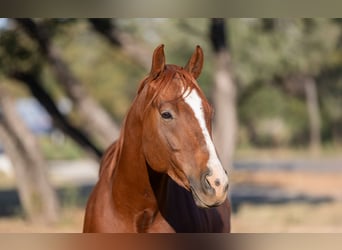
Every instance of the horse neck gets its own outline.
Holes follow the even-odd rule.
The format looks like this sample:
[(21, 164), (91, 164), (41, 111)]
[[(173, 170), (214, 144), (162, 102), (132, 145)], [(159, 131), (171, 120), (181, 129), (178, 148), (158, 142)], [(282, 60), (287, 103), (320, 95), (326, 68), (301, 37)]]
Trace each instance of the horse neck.
[(149, 181), (149, 178), (147, 166), (141, 145), (142, 144), (141, 140), (142, 128), (141, 123), (132, 109), (127, 116), (123, 133), (124, 139), (122, 144), (121, 153), (112, 178), (112, 190), (114, 205), (117, 200), (119, 202), (115, 205), (124, 207), (126, 211), (130, 208), (135, 211), (130, 211), (135, 213), (147, 210), (151, 212), (155, 213), (157, 209), (157, 205), (153, 190)]

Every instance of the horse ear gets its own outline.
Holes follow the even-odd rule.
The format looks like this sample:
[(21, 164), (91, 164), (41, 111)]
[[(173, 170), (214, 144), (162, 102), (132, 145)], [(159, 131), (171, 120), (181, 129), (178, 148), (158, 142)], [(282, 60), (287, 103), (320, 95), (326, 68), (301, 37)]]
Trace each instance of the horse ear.
[(199, 45), (197, 45), (195, 50), (190, 59), (185, 67), (185, 71), (186, 70), (193, 75), (194, 78), (197, 79), (201, 72), (203, 65), (203, 51)]
[(150, 74), (154, 80), (164, 69), (165, 67), (165, 61), (164, 48), (164, 44), (160, 44), (154, 51), (152, 61), (152, 65)]

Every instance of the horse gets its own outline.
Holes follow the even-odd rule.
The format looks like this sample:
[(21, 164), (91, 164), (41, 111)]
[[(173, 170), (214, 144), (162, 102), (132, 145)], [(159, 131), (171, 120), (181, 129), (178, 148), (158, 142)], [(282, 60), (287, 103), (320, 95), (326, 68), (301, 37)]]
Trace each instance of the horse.
[(142, 233), (163, 232), (167, 233), (176, 232), (217, 232), (230, 232), (230, 204), (228, 198), (228, 175), (218, 158), (211, 134), (212, 129), (211, 124), (213, 110), (199, 86), (196, 80), (201, 72), (203, 64), (203, 50), (198, 45), (185, 67), (165, 63), (164, 46), (163, 43), (153, 51), (151, 72), (140, 83), (136, 96), (124, 120), (119, 137), (106, 151), (101, 161), (98, 181), (91, 193), (87, 203), (83, 229), (83, 233), (99, 232)]

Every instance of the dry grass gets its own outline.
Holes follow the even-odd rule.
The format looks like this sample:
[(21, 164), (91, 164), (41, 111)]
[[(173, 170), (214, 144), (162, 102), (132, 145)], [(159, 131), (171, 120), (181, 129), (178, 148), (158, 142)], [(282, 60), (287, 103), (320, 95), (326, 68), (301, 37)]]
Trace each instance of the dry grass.
[(78, 209), (74, 208), (72, 209), (67, 209), (62, 212), (62, 217), (59, 223), (52, 225), (35, 224), (29, 223), (24, 220), (20, 217), (8, 217), (0, 219), (0, 233), (78, 233), (82, 232), (83, 221), (84, 211), (83, 209)]
[(294, 233), (298, 232), (323, 233), (342, 233), (342, 202), (333, 202), (335, 203), (314, 204), (296, 203), (277, 205), (255, 205), (247, 204), (240, 207), (237, 213), (232, 215), (232, 232), (239, 233), (258, 233), (279, 232)]
[(258, 186), (266, 186), (278, 188), (292, 194), (303, 194), (311, 196), (325, 196), (333, 198), (336, 201), (315, 204), (304, 202), (293, 202), (282, 204), (262, 204), (258, 205), (246, 203), (240, 206), (237, 212), (232, 215), (232, 232), (256, 233), (277, 232), (300, 232), (323, 233), (342, 232), (342, 172), (319, 172), (297, 171), (235, 171), (232, 176), (235, 184), (243, 185), (244, 184), (252, 184)]

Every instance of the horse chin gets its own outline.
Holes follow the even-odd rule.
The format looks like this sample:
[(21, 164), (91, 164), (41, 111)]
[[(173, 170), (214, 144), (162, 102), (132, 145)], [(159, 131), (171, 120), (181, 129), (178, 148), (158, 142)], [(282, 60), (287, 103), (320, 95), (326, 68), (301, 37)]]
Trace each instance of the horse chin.
[(211, 208), (220, 206), (224, 201), (225, 200), (221, 201), (223, 202), (219, 201), (214, 202), (206, 203), (203, 198), (201, 200), (200, 196), (192, 186), (190, 189), (195, 203), (196, 205), (197, 206), (201, 208)]
[(204, 208), (208, 208), (211, 206), (209, 206), (203, 202), (193, 190), (192, 188), (191, 191), (191, 192), (195, 203), (197, 207)]

